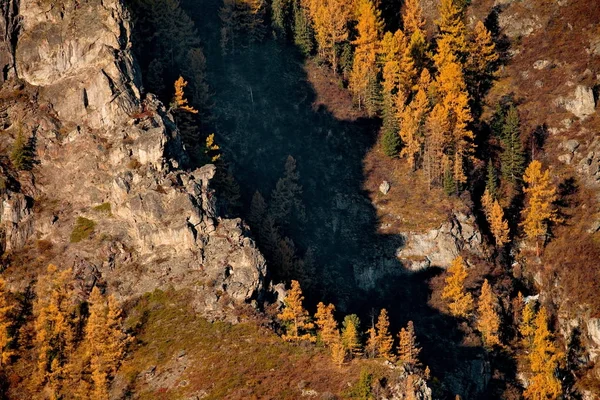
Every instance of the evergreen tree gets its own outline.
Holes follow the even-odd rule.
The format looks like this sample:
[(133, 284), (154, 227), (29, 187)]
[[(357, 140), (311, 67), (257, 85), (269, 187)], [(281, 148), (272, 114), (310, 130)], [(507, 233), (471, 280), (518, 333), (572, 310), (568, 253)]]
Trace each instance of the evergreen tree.
[(342, 332), (341, 336), (343, 345), (350, 355), (353, 356), (359, 355), (361, 353), (362, 347), (360, 335), (360, 320), (356, 314), (348, 315), (344, 318)]
[(539, 161), (535, 160), (530, 163), (523, 178), (527, 186), (524, 191), (527, 195), (527, 200), (526, 205), (522, 213), (523, 217), (522, 225), (527, 237), (536, 241), (536, 250), (539, 257), (539, 238), (547, 234), (550, 223), (559, 221), (556, 208), (553, 203), (557, 199), (556, 188), (551, 184), (548, 170), (542, 173), (542, 165)]
[(194, 104), (199, 111), (201, 116), (206, 117), (208, 114), (208, 110), (210, 107), (210, 90), (208, 85), (206, 82), (206, 60), (202, 48), (191, 48), (187, 53), (186, 61), (183, 67), (183, 72), (190, 80), (190, 85), (191, 103)]
[(285, 324), (286, 332), (282, 337), (285, 341), (301, 341), (306, 340), (314, 342), (316, 338), (309, 332), (314, 329), (314, 325), (310, 320), (308, 312), (304, 309), (303, 305), (304, 297), (298, 281), (292, 279), (291, 288), (288, 292), (284, 301), (285, 306), (283, 310), (277, 317)]
[(296, 2), (292, 0), (272, 0), (271, 5), (271, 25), (278, 37), (285, 39), (287, 36), (290, 29), (292, 16), (292, 12)]
[(317, 306), (317, 312), (315, 315), (315, 320), (321, 340), (326, 346), (332, 346), (339, 339), (340, 335), (333, 313), (335, 310), (334, 304), (325, 305), (320, 301)]
[(310, 56), (314, 49), (314, 33), (307, 11), (302, 7), (298, 1), (294, 1), (294, 42), (305, 56)]
[(19, 126), (17, 135), (14, 142), (13, 142), (11, 151), (9, 155), (10, 160), (15, 169), (19, 170), (28, 171), (33, 168), (34, 160), (34, 156), (33, 149), (31, 145), (31, 141), (26, 138), (22, 131), (22, 127)]
[(415, 333), (413, 321), (409, 321), (406, 328), (402, 328), (399, 335), (399, 344), (398, 351), (399, 359), (404, 365), (408, 366), (412, 369), (416, 368), (420, 366), (419, 358), (418, 357), (421, 350), (418, 346)]
[(483, 284), (478, 302), (478, 308), (477, 329), (481, 332), (484, 345), (489, 348), (500, 344), (499, 334), (500, 322), (500, 318), (497, 312), (498, 302), (497, 298), (492, 289), (487, 279), (485, 279)]
[(266, 215), (267, 209), (267, 205), (261, 193), (257, 190), (254, 194), (252, 198), (248, 215), (248, 221), (253, 229), (255, 229), (257, 234), (261, 237), (261, 228), (263, 224), (263, 220)]
[(456, 317), (467, 317), (472, 312), (473, 306), (473, 299), (470, 293), (466, 292), (464, 285), (465, 279), (469, 276), (462, 257), (458, 256), (452, 263), (448, 270), (448, 275), (445, 280), (446, 285), (445, 286), (442, 293), (442, 299), (447, 300), (449, 309), (451, 314)]
[(304, 219), (305, 213), (304, 206), (302, 203), (302, 187), (299, 183), (299, 174), (296, 168), (296, 162), (293, 157), (289, 156), (286, 160), (285, 167), (284, 176), (277, 182), (276, 186), (271, 195), (270, 208), (270, 214), (276, 222), (283, 226), (293, 221), (289, 220), (293, 217), (300, 221)]
[(504, 149), (501, 158), (501, 170), (503, 179), (514, 184), (519, 181), (523, 173), (525, 164), (525, 155), (520, 137), (520, 123), (517, 108), (511, 105), (505, 116), (501, 139)]
[(394, 357), (392, 353), (393, 343), (393, 338), (389, 331), (389, 321), (386, 309), (382, 309), (379, 315), (378, 320), (376, 326), (376, 330), (377, 354), (381, 357), (385, 358), (392, 361)]

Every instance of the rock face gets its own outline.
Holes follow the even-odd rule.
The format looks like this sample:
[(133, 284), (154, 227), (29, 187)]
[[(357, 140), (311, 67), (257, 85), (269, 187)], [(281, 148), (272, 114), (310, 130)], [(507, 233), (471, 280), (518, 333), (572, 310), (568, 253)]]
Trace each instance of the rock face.
[(15, 50), (16, 71), (19, 78), (31, 85), (39, 87), (42, 98), (52, 104), (62, 122), (68, 121), (94, 128), (111, 127), (121, 122), (138, 108), (140, 95), (134, 80), (137, 75), (133, 70), (133, 58), (128, 50), (130, 29), (122, 3), (117, 0), (94, 0), (77, 2), (64, 1), (21, 1), (19, 12), (21, 24), (21, 30)]
[(396, 255), (408, 269), (415, 271), (434, 266), (446, 268), (459, 255), (462, 250), (466, 250), (478, 255), (482, 255), (482, 237), (475, 223), (475, 219), (472, 215), (468, 216), (462, 213), (456, 213), (449, 221), (443, 224), (438, 228), (425, 233), (405, 233), (405, 245), (397, 250)]
[(584, 119), (595, 112), (595, 101), (593, 92), (591, 88), (579, 84), (572, 95), (566, 99), (561, 97), (557, 99), (557, 105), (561, 106), (579, 118)]
[[(23, 20), (16, 45), (5, 39), (0, 48), (0, 61), (7, 60), (7, 70), (14, 68), (29, 102), (16, 103), (7, 109), (8, 130), (14, 137), (18, 128), (35, 135), (38, 161), (31, 184), (0, 190), (0, 250), (16, 252), (35, 238), (61, 250), (43, 254), (50, 262), (72, 268), (84, 291), (99, 282), (123, 300), (157, 289), (186, 289), (196, 293), (196, 310), (209, 318), (231, 318), (229, 305), (242, 304), (261, 297), (266, 273), (265, 261), (239, 219), (221, 219), (216, 213), (216, 195), (210, 184), (217, 168), (209, 164), (193, 171), (183, 170), (188, 160), (172, 117), (155, 97), (150, 95), (141, 101), (137, 83), (138, 77), (130, 51), (129, 25), (121, 2), (117, 0), (59, 1), (21, 0), (19, 12), (11, 21)], [(80, 222), (90, 221), (94, 231), (79, 238), (74, 235)], [(10, 58), (10, 49), (16, 49), (16, 57)], [(8, 82), (2, 90), (13, 90)], [(43, 204), (35, 204), (34, 199), (43, 199)]]

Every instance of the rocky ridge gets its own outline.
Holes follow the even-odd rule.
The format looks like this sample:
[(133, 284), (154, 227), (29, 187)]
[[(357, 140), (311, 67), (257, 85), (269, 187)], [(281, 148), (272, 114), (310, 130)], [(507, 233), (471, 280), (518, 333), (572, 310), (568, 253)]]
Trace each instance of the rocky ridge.
[[(0, 191), (1, 249), (13, 256), (34, 243), (45, 243), (44, 260), (72, 268), (85, 291), (98, 282), (125, 300), (159, 288), (191, 289), (196, 293), (195, 309), (207, 317), (235, 320), (228, 305), (245, 303), (262, 295), (266, 270), (265, 260), (247, 234), (247, 228), (240, 219), (222, 219), (217, 215), (215, 191), (209, 186), (216, 169), (212, 164), (187, 172), (188, 160), (172, 116), (153, 95), (141, 96), (138, 72), (131, 54), (130, 28), (126, 11), (119, 0), (93, 0), (85, 2), (23, 0), (10, 5), (19, 11), (2, 27), (20, 25), (18, 37), (4, 36), (1, 58), (13, 73), (4, 84), (3, 93), (11, 100), (4, 119), (6, 131), (15, 136), (20, 131), (34, 138), (37, 163), (32, 173), (7, 171), (7, 185)], [(77, 228), (88, 227), (84, 237), (74, 237)], [(11, 284), (24, 286), (30, 282), (16, 279)]]

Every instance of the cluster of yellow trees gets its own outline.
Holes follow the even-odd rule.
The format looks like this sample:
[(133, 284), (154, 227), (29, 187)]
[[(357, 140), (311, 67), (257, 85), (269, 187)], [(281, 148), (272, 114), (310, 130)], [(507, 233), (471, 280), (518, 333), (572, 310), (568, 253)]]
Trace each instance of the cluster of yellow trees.
[(335, 308), (333, 304), (324, 305), (321, 301), (317, 306), (317, 311), (312, 319), (303, 305), (304, 298), (298, 281), (293, 280), (284, 302), (284, 307), (278, 317), (285, 327), (285, 332), (282, 337), (288, 341), (306, 341), (315, 342), (319, 340), (322, 344), (330, 349), (333, 361), (340, 366), (349, 359), (363, 355), (369, 358), (381, 358), (394, 362), (398, 361), (412, 373), (429, 376), (429, 369), (422, 370), (418, 356), (420, 352), (417, 342), (413, 322), (409, 321), (406, 327), (401, 329), (398, 336), (399, 343), (394, 353), (394, 338), (389, 330), (389, 319), (386, 309), (381, 310), (376, 323), (371, 326), (366, 333), (367, 339), (363, 347), (362, 335), (360, 329), (360, 321), (356, 315), (349, 315), (344, 318), (341, 331), (334, 316)]
[[(312, 22), (319, 56), (330, 63), (335, 72), (339, 67), (339, 45), (350, 39), (355, 52), (348, 78), (349, 85), (358, 106), (372, 116), (381, 110), (384, 120), (384, 128), (402, 139), (402, 154), (413, 168), (424, 166), (430, 182), (441, 183), (444, 173), (458, 185), (466, 183), (466, 165), (472, 158), (474, 150), (474, 133), (468, 128), (473, 119), (469, 103), (470, 94), (478, 94), (478, 83), (491, 73), (492, 66), (498, 59), (490, 33), (480, 21), (470, 33), (464, 21), (464, 6), (453, 0), (441, 0), (439, 9), (440, 17), (436, 22), (439, 33), (436, 38), (436, 49), (428, 43), (422, 9), (418, 0), (407, 0), (402, 15), (404, 29), (386, 33), (377, 2), (366, 0), (302, 0), (301, 4)], [(349, 26), (356, 24), (356, 37), (351, 41)]]
[[(105, 297), (98, 288), (94, 287), (86, 303), (79, 302), (72, 284), (72, 269), (60, 271), (55, 265), (49, 265), (47, 271), (47, 275), (40, 277), (36, 292), (36, 299), (33, 305), (33, 321), (21, 327), (19, 333), (19, 343), (16, 343), (16, 336), (13, 311), (14, 307), (10, 301), (10, 293), (6, 290), (4, 281), (0, 279), (0, 334), (1, 368), (5, 372), (15, 356), (33, 357), (35, 361), (28, 377), (30, 390), (34, 393), (43, 393), (46, 398), (59, 399), (68, 393), (70, 399), (109, 399), (109, 385), (124, 357), (126, 347), (132, 338), (124, 333), (120, 306), (113, 296)], [(87, 312), (83, 312), (85, 303), (88, 307)], [(24, 351), (31, 348), (31, 353)]]

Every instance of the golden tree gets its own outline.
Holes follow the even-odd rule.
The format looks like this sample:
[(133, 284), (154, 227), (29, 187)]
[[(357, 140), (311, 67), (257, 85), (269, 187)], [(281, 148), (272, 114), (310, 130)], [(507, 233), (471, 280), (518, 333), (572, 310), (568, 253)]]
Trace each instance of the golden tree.
[(453, 261), (448, 270), (449, 275), (445, 279), (446, 284), (442, 293), (442, 299), (447, 300), (449, 309), (451, 314), (456, 317), (466, 317), (472, 312), (473, 306), (473, 299), (471, 294), (467, 292), (464, 286), (464, 283), (468, 273), (462, 257), (458, 256)]
[(502, 246), (507, 243), (510, 241), (509, 235), (510, 231), (509, 230), (508, 223), (504, 217), (504, 213), (502, 208), (496, 199), (493, 204), (491, 213), (488, 221), (490, 225), (490, 229), (495, 239), (497, 246)]
[(59, 272), (57, 267), (51, 264), (47, 269), (47, 276), (39, 281), (36, 293), (37, 297), (33, 307), (35, 319), (34, 324), (35, 337), (33, 342), (37, 360), (35, 371), (34, 380), (37, 385), (48, 383), (51, 393), (58, 398), (62, 389), (63, 382), (66, 377), (66, 367), (74, 349), (75, 329), (74, 317), (75, 311), (73, 289), (71, 285), (72, 270), (68, 269)]
[(360, 108), (364, 107), (370, 116), (376, 115), (377, 107), (377, 77), (378, 73), (377, 60), (377, 54), (379, 51), (381, 30), (383, 26), (381, 19), (380, 12), (375, 8), (370, 0), (360, 0), (359, 7), (359, 17), (357, 26), (358, 36), (354, 42), (355, 50), (353, 66), (349, 81), (349, 86)]
[(532, 347), (529, 354), (529, 358), (531, 370), (534, 374), (530, 381), (530, 384), (524, 392), (525, 399), (531, 400), (558, 399), (562, 394), (562, 390), (561, 383), (555, 374), (562, 356), (556, 346), (553, 342), (551, 333), (548, 329), (547, 313), (545, 307), (541, 307), (536, 316), (535, 321), (535, 331), (533, 338)]
[(478, 308), (477, 329), (481, 332), (483, 340), (485, 346), (489, 348), (500, 344), (499, 334), (500, 322), (500, 318), (497, 312), (498, 302), (497, 298), (492, 289), (487, 279), (485, 279), (483, 284), (478, 302)]
[(348, 351), (342, 342), (342, 340), (338, 331), (338, 336), (335, 340), (331, 345), (331, 352), (332, 360), (336, 366), (340, 366), (344, 363)]
[(377, 352), (379, 356), (391, 360), (395, 359), (392, 353), (393, 343), (393, 338), (389, 331), (389, 321), (386, 309), (381, 309), (376, 326), (376, 334)]
[(325, 345), (330, 346), (338, 340), (340, 335), (338, 328), (338, 326), (333, 314), (335, 307), (333, 304), (325, 305), (320, 301), (317, 306), (317, 311), (315, 315), (315, 323), (319, 329), (319, 334), (322, 341)]
[(90, 304), (88, 321), (86, 326), (84, 343), (86, 356), (89, 360), (93, 385), (92, 395), (93, 399), (108, 400), (108, 384), (114, 376), (124, 357), (126, 347), (131, 339), (123, 331), (121, 310), (115, 298), (111, 296), (107, 299), (103, 296), (98, 288), (94, 287), (88, 300)]
[(198, 111), (189, 105), (188, 101), (185, 97), (184, 90), (188, 83), (181, 75), (174, 83), (174, 89), (175, 91), (173, 99), (171, 103), (171, 109), (176, 110), (180, 110), (192, 113), (197, 115)]
[(405, 37), (402, 31), (398, 30), (393, 34), (387, 31), (381, 42), (380, 50), (382, 54), (382, 88), (384, 117), (391, 117), (396, 118), (399, 113), (404, 109), (404, 105), (412, 89), (416, 72), (412, 58), (409, 54)]
[(10, 345), (12, 341), (12, 337), (10, 333), (11, 327), (12, 325), (11, 314), (14, 307), (10, 302), (9, 297), (10, 293), (7, 289), (5, 280), (0, 276), (0, 368), (6, 365), (13, 353), (10, 349)]
[(366, 353), (369, 358), (375, 358), (377, 354), (378, 344), (376, 330), (374, 325), (368, 329), (367, 334), (367, 342), (365, 348)]
[(311, 321), (308, 313), (303, 306), (304, 297), (298, 281), (292, 279), (291, 287), (284, 300), (285, 309), (277, 316), (286, 326), (286, 333), (282, 336), (285, 341), (295, 341), (308, 340), (312, 342), (316, 340), (309, 331), (314, 329), (314, 325)]
[(361, 353), (361, 345), (359, 329), (360, 322), (358, 318), (355, 314), (345, 316), (343, 323), (343, 327), (341, 337), (342, 343), (344, 347), (352, 357)]
[(482, 196), (481, 201), (482, 209), (487, 220), (489, 224), (489, 222), (491, 218), (492, 212), (493, 211), (494, 199), (487, 188), (486, 188), (483, 195)]
[(536, 315), (534, 302), (530, 301), (525, 306), (522, 312), (520, 325), (519, 326), (519, 331), (523, 338), (526, 345), (530, 345), (533, 339), (533, 336), (535, 332), (535, 319)]
[(551, 184), (549, 176), (549, 171), (542, 172), (542, 165), (539, 161), (535, 160), (528, 165), (523, 178), (527, 186), (523, 190), (528, 196), (525, 209), (522, 211), (523, 219), (522, 225), (528, 238), (536, 240), (536, 252), (539, 257), (539, 237), (547, 234), (549, 223), (559, 221), (556, 209), (553, 203), (557, 198), (555, 187)]
[(424, 35), (425, 20), (423, 16), (423, 11), (420, 4), (420, 0), (406, 0), (404, 4), (404, 9), (402, 13), (402, 18), (404, 31), (408, 37), (412, 36), (415, 32), (419, 32)]
[(409, 164), (415, 170), (417, 166), (417, 160), (422, 154), (425, 141), (425, 135), (424, 131), (426, 118), (429, 111), (430, 103), (425, 89), (420, 85), (419, 89), (411, 102), (404, 110), (401, 115), (402, 124), (401, 125), (400, 133), (404, 146), (401, 152), (401, 156), (406, 156)]
[(490, 33), (481, 21), (478, 21), (475, 26), (473, 34), (473, 39), (470, 47), (469, 56), (467, 62), (467, 69), (476, 77), (482, 78), (491, 73), (491, 66), (497, 61), (499, 57), (496, 51), (494, 42)]
[(406, 328), (402, 328), (399, 335), (399, 344), (398, 348), (399, 360), (405, 364), (413, 368), (418, 367), (420, 364), (418, 357), (421, 350), (418, 346), (415, 333), (413, 321), (409, 321)]
[(433, 108), (426, 120), (425, 129), (425, 167), (429, 183), (438, 182), (443, 174), (443, 169), (444, 151), (450, 142), (447, 132), (450, 128), (450, 123), (448, 119), (448, 113), (445, 107), (442, 103), (437, 103)]
[(331, 64), (333, 71), (337, 74), (338, 65), (337, 45), (348, 39), (348, 25), (350, 14), (350, 10), (343, 0), (325, 0), (321, 1), (309, 1), (308, 4), (309, 13), (311, 14), (316, 34), (316, 39), (320, 56)]
[(440, 18), (436, 21), (441, 37), (449, 41), (449, 46), (455, 54), (459, 55), (459, 56), (466, 53), (468, 48), (467, 37), (467, 30), (464, 21), (464, 10), (456, 4), (456, 0), (441, 0), (439, 8)]

